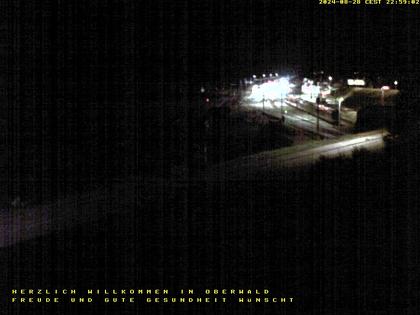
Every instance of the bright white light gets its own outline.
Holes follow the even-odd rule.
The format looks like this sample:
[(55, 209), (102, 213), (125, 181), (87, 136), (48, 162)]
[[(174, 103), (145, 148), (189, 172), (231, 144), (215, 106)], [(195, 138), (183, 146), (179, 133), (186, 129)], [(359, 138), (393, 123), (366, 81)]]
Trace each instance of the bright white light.
[(255, 85), (252, 87), (251, 94), (249, 98), (256, 102), (260, 102), (264, 100), (274, 100), (284, 98), (290, 91), (290, 86), (289, 82), (287, 78), (281, 78), (278, 80), (270, 81), (259, 85)]
[(265, 78), (267, 76), (264, 74), (261, 76)]
[(252, 77), (255, 79), (256, 77), (255, 73)]
[(333, 77), (332, 79), (332, 76), (329, 76), (328, 79), (330, 81), (332, 81)]
[(366, 84), (364, 80), (358, 79), (348, 79), (347, 81), (348, 85), (355, 86), (365, 86), (365, 84)]
[(269, 76), (272, 77), (272, 73), (270, 73)]
[(283, 77), (279, 79), (279, 87), (282, 93), (284, 94), (289, 92), (290, 88), (290, 84), (288, 79), (284, 77)]
[(320, 92), (320, 87), (316, 85), (311, 84), (312, 81), (307, 81), (309, 82), (303, 85), (302, 84), (302, 89), (301, 89), (303, 94), (305, 94), (313, 96), (318, 96)]
[(278, 73), (275, 73), (275, 76), (278, 77), (279, 76)]
[(279, 87), (277, 83), (275, 82), (268, 82), (264, 84), (265, 97), (270, 100), (273, 100), (279, 98)]
[(263, 100), (264, 96), (263, 89), (258, 85), (253, 85), (251, 92), (251, 95), (248, 97), (256, 102), (261, 102)]
[(394, 81), (394, 85), (398, 85), (398, 81)]
[(390, 87), (388, 86), (383, 86), (382, 85), (381, 90), (390, 90)]

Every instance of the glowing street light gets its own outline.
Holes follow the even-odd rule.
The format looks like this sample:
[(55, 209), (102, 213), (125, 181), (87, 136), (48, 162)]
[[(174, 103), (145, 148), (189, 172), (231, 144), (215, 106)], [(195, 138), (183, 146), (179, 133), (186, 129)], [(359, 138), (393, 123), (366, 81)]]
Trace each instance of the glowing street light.
[(262, 74), (262, 77), (265, 78), (267, 76), (264, 74)]
[(330, 82), (333, 80), (332, 76), (329, 76), (328, 79)]
[(388, 86), (382, 86), (381, 89), (381, 102), (383, 106), (384, 104), (384, 94), (385, 90), (390, 90), (390, 87)]

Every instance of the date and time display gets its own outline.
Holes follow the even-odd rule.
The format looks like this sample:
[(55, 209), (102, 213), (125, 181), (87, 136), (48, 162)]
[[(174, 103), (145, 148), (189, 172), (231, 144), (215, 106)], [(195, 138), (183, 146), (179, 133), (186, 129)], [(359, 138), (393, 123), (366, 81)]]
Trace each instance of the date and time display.
[(387, 6), (394, 5), (418, 5), (420, 8), (420, 0), (317, 0), (319, 3), (319, 5), (389, 5)]

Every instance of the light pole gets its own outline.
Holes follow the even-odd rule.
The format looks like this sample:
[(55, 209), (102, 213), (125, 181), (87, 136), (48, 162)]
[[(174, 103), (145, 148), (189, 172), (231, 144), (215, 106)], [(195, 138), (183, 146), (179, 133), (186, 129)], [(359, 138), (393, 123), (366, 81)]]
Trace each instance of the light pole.
[(341, 105), (344, 99), (345, 98), (341, 97), (338, 100), (338, 126), (340, 126), (341, 120)]
[(317, 133), (319, 136), (319, 108), (320, 102), (321, 98), (320, 100), (320, 95), (318, 95), (317, 99), (316, 97), (317, 111)]
[(280, 95), (281, 104), (280, 102), (280, 107), (281, 117), (282, 121), (284, 121), (283, 106), (284, 96), (282, 92)]
[(384, 90), (385, 89), (381, 88), (381, 99), (382, 107), (384, 104)]
[(381, 102), (383, 107), (385, 104), (384, 100), (384, 96), (385, 90), (389, 90), (391, 88), (388, 86), (382, 86), (381, 89)]
[(263, 113), (265, 113), (265, 94), (263, 94), (262, 102), (263, 104)]
[(289, 92), (290, 84), (289, 80), (288, 79), (284, 77), (279, 79), (279, 85), (281, 104), (281, 117), (282, 121), (284, 121), (283, 106), (284, 99), (288, 92)]

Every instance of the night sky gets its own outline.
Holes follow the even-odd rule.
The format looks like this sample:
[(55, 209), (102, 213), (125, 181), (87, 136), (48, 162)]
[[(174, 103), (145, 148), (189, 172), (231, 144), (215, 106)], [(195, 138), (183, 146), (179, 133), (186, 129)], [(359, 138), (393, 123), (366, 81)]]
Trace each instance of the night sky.
[[(350, 6), (338, 7), (321, 6), (315, 1), (298, 2), (270, 1), (233, 1), (229, 2), (209, 1), (192, 1), (186, 6), (166, 4), (154, 11), (142, 11), (148, 17), (151, 12), (151, 23), (144, 34), (151, 34), (151, 42), (157, 46), (155, 53), (161, 52), (163, 60), (170, 60), (174, 56), (187, 58), (188, 73), (195, 74), (200, 72), (213, 78), (239, 77), (269, 71), (294, 69), (309, 72), (321, 69), (339, 74), (346, 74), (355, 71), (361, 71), (381, 74), (398, 73), (405, 74), (411, 72), (418, 63), (417, 55), (419, 27), (417, 8), (384, 8), (361, 6), (355, 8)], [(156, 41), (155, 34), (160, 34), (163, 38)]]
[[(207, 81), (228, 80), (272, 70), (293, 69), (308, 72), (321, 69), (336, 73), (359, 71), (407, 74), (418, 66), (418, 38), (420, 23), (417, 18), (419, 9), (415, 6), (390, 8), (361, 6), (320, 6), (317, 1), (199, 1), (94, 1), (89, 2), (17, 1), (9, 25), (14, 25), (15, 41), (19, 41), (21, 63), (25, 61), (25, 68), (32, 65), (37, 72), (66, 68), (76, 69), (82, 80), (104, 79), (103, 71), (117, 79), (128, 79), (135, 74), (137, 82), (160, 82), (189, 81), (186, 77)], [(63, 80), (68, 81), (66, 74), (57, 74), (65, 76)], [(70, 80), (76, 74), (70, 73)]]

